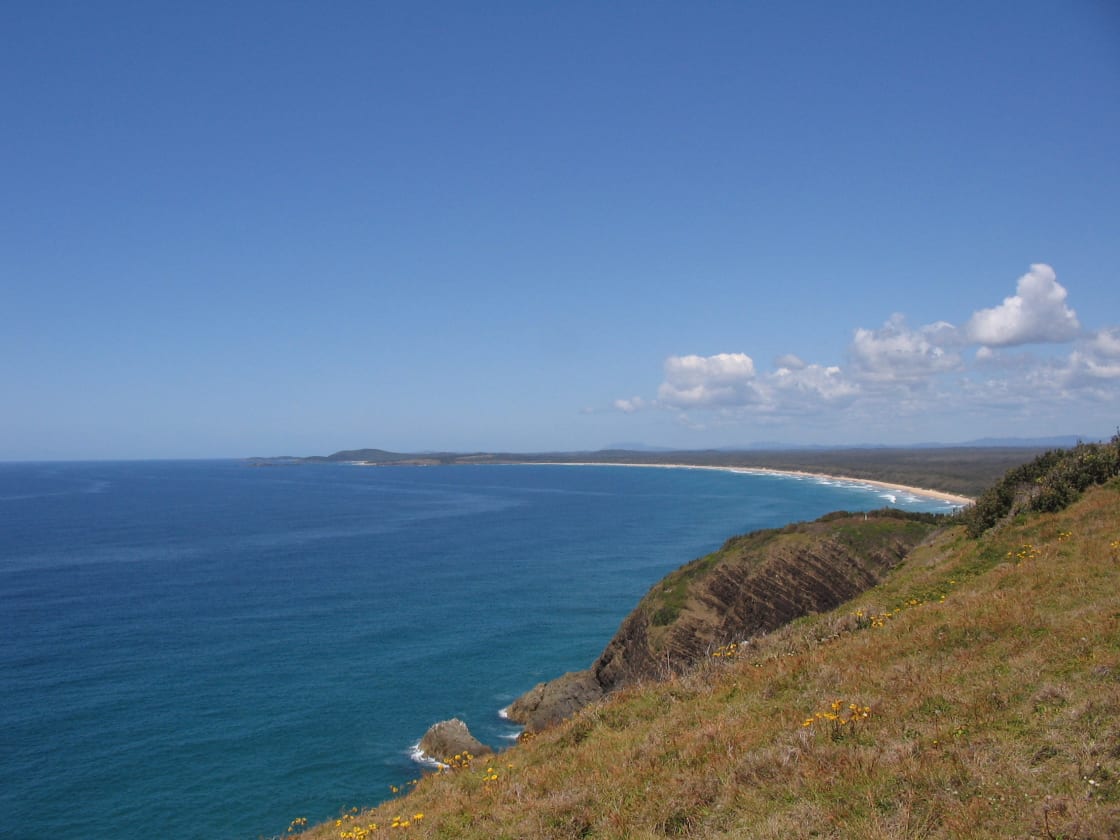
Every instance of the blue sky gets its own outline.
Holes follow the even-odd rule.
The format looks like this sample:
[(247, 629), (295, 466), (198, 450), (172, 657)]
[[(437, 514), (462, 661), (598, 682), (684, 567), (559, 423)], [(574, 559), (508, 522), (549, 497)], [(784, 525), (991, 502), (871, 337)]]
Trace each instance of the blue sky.
[(326, 453), (347, 447), (521, 451), (593, 449), (624, 441), (692, 448), (776, 441), (794, 444), (954, 442), (990, 435), (1113, 434), (1120, 417), (1120, 9), (1113, 2), (595, 3), (46, 3), (0, 6), (0, 305), (0, 459), (195, 457)]

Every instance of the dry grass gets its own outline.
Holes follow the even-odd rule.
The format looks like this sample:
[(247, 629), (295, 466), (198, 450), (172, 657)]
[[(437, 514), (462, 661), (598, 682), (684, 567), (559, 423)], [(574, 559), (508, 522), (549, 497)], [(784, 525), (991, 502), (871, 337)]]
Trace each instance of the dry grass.
[(645, 838), (683, 837), (790, 838), (1103, 838), (1120, 836), (1120, 483), (1112, 481), (1060, 514), (1028, 515), (973, 541), (954, 528), (919, 548), (887, 582), (833, 613), (806, 618), (676, 680), (627, 690), (481, 765), (422, 778), (406, 796), (306, 831), (306, 838), (414, 837), (419, 838)]

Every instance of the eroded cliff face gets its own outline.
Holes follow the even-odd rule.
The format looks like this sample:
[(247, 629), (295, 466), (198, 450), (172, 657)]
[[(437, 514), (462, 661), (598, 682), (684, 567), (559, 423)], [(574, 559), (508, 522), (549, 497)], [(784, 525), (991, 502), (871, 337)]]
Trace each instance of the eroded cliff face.
[(643, 680), (660, 679), (687, 671), (721, 645), (744, 641), (775, 629), (803, 615), (832, 609), (875, 585), (938, 526), (927, 517), (911, 517), (895, 512), (868, 514), (833, 514), (816, 521), (731, 538), (720, 550), (683, 566), (657, 583), (621, 625), (617, 633), (591, 667), (536, 686), (512, 704), (507, 713), (531, 732), (547, 727), (614, 690)]

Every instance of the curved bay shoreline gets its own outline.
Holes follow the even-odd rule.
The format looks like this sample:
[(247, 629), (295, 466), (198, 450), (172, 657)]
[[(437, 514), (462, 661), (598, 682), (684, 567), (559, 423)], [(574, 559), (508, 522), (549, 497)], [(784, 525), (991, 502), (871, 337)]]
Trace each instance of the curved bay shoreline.
[(763, 467), (700, 465), (676, 463), (580, 462), (546, 462), (550, 464), (560, 466), (602, 466), (712, 470), (754, 475), (770, 475), (835, 482), (849, 483), (855, 486), (863, 485), (906, 493), (916, 497), (934, 499), (961, 507), (969, 505), (976, 501), (972, 497), (926, 488), (872, 479), (797, 470), (787, 470)]
[(486, 452), (463, 453), (447, 452), (402, 453), (376, 449), (345, 450), (326, 456), (291, 459), (249, 459), (255, 466), (276, 463), (345, 463), (384, 466), (517, 465), (569, 464), (717, 468), (803, 477), (810, 476), (817, 480), (861, 483), (938, 499), (944, 494), (948, 503), (959, 505), (970, 503), (1006, 472), (1046, 452), (1045, 447), (1025, 446), (980, 446), (775, 450), (706, 450), (650, 451), (619, 448), (602, 450), (537, 453)]
[[(474, 465), (539, 466), (614, 467), (709, 470), (752, 475), (767, 475), (832, 482), (848, 483), (854, 486), (866, 486), (896, 491), (917, 497), (943, 501), (955, 507), (966, 507), (976, 500), (969, 496), (928, 488), (870, 478), (802, 470), (747, 466), (704, 464), (618, 461), (531, 461), (501, 461), (475, 462)], [(392, 465), (434, 466), (436, 464), (404, 463), (396, 462), (390, 463), (362, 460), (345, 462), (357, 466), (374, 467)]]

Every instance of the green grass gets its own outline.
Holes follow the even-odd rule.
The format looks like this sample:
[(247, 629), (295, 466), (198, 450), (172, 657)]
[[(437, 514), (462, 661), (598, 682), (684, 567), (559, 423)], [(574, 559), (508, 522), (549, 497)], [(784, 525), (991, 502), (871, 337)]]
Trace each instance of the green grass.
[(692, 561), (666, 577), (648, 597), (646, 606), (650, 611), (650, 622), (655, 627), (671, 625), (676, 620), (687, 602), (694, 582), (712, 570), (728, 550), (728, 544), (723, 549)]

